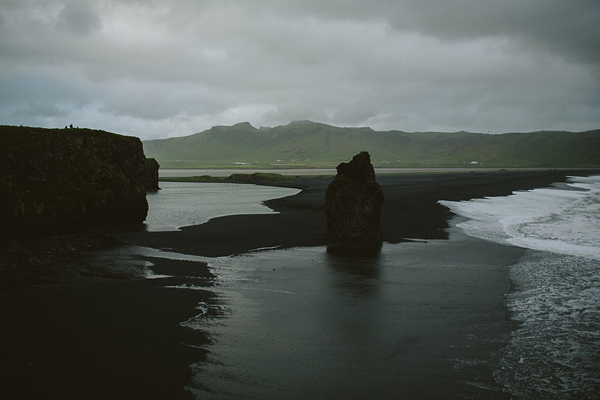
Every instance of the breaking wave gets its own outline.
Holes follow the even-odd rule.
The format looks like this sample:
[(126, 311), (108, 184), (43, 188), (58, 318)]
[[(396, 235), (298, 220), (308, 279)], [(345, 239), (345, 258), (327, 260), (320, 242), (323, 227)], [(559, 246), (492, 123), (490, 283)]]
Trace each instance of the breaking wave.
[(507, 295), (506, 304), (513, 319), (522, 324), (512, 333), (509, 344), (503, 349), (495, 377), (511, 395), (522, 398), (562, 399), (566, 398), (593, 399), (600, 393), (600, 299), (600, 176), (571, 177), (566, 185), (515, 193), (509, 196), (488, 198), (460, 202), (440, 201), (452, 211), (468, 220), (457, 224), (467, 235), (494, 242), (518, 246), (529, 250), (509, 271), (515, 289)]

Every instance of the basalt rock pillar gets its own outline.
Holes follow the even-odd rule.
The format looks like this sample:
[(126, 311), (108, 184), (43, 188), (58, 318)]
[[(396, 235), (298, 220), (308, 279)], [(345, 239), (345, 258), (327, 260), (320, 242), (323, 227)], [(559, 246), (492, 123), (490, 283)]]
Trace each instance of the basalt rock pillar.
[(337, 239), (368, 243), (378, 243), (382, 241), (381, 224), (381, 211), (384, 200), (384, 195), (381, 187), (376, 181), (374, 169), (371, 163), (369, 153), (364, 151), (354, 156), (350, 163), (342, 163), (337, 166), (337, 175), (328, 187), (326, 193), (327, 232), (331, 236)]
[(147, 192), (155, 192), (160, 190), (158, 183), (159, 181), (159, 170), (160, 166), (155, 158), (145, 158), (144, 178), (144, 182), (145, 186)]

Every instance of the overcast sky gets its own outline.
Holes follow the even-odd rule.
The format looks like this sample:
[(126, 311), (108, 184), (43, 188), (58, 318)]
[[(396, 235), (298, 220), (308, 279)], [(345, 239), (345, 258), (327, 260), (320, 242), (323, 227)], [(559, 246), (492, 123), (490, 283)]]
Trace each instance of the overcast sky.
[(600, 0), (211, 0), (0, 0), (0, 124), (59, 127), (70, 124), (141, 137), (145, 139), (187, 135), (216, 126), (248, 121), (256, 127), (284, 125), (293, 120), (307, 119), (339, 126), (369, 126), (377, 130), (501, 132), (547, 130), (581, 131), (600, 128)]

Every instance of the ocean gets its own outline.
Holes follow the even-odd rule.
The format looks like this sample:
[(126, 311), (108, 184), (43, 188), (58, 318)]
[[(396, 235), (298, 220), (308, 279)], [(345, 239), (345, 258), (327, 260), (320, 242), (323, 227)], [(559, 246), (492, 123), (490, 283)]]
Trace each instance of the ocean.
[(568, 182), (554, 187), (514, 193), (510, 196), (478, 199), (462, 202), (440, 202), (456, 214), (467, 218), (457, 226), (468, 235), (488, 241), (521, 247), (528, 250), (510, 269), (510, 276), (513, 286), (506, 299), (505, 303), (512, 319), (521, 325), (512, 332), (508, 346), (503, 349), (499, 364), (494, 374), (497, 380), (511, 394), (519, 398), (563, 399), (568, 398), (598, 398), (600, 394), (600, 176), (570, 178)]
[(299, 189), (252, 185), (250, 184), (160, 182), (161, 191), (148, 193), (149, 212), (145, 221), (146, 231), (174, 231), (185, 226), (202, 224), (215, 217), (240, 214), (266, 214), (274, 212), (263, 204), (265, 200), (289, 196), (299, 193)]

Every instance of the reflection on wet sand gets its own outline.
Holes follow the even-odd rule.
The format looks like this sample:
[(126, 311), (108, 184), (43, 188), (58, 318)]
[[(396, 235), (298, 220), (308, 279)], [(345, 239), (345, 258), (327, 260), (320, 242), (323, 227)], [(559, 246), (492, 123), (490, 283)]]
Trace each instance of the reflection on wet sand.
[(381, 244), (375, 245), (332, 245), (327, 247), (326, 258), (327, 263), (334, 275), (331, 282), (333, 286), (341, 288), (352, 296), (364, 298), (375, 296), (377, 288), (377, 282), (381, 273), (380, 256)]

